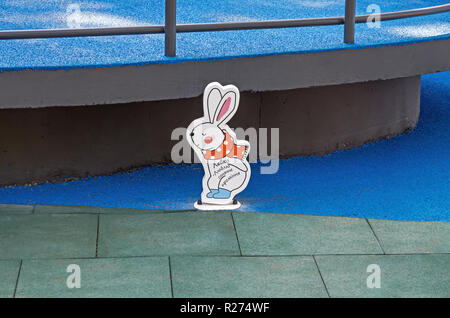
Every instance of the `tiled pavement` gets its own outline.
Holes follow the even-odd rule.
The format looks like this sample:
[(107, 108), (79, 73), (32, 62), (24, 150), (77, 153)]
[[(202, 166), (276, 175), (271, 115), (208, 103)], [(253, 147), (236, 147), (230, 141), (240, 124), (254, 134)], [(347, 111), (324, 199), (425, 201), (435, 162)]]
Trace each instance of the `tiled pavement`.
[[(450, 297), (450, 223), (430, 222), (412, 222), (319, 216), (237, 212), (200, 212), (190, 211), (170, 212), (147, 210), (81, 207), (0, 205), (0, 297)], [(70, 274), (66, 268), (71, 264), (79, 265), (81, 272), (81, 288), (67, 288), (66, 281)], [(367, 279), (373, 274), (367, 270), (370, 264), (379, 265), (381, 288), (367, 288)]]

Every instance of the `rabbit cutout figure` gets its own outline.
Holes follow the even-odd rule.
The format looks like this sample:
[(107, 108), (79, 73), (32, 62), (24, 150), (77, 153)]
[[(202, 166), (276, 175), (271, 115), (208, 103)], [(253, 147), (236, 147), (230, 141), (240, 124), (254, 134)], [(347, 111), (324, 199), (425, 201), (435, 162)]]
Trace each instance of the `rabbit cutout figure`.
[(202, 163), (205, 173), (202, 183), (203, 189), (201, 196), (201, 200), (194, 204), (196, 208), (202, 210), (228, 210), (240, 208), (240, 203), (234, 200), (235, 196), (246, 188), (250, 178), (251, 170), (247, 159), (250, 149), (250, 144), (245, 140), (238, 140), (235, 134), (227, 124), (237, 111), (239, 103), (239, 90), (233, 85), (224, 86), (214, 81), (205, 88), (203, 99), (204, 116), (193, 121), (187, 128), (186, 135), (188, 142)]

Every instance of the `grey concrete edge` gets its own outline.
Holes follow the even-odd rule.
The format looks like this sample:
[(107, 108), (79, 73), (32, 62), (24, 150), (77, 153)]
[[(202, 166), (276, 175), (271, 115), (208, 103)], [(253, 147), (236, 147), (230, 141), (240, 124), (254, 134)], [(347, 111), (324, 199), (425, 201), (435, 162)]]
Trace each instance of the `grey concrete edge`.
[(442, 39), (407, 44), (348, 49), (309, 53), (276, 55), (191, 62), (110, 67), (61, 70), (37, 70), (7, 71), (0, 73), (0, 85), (2, 92), (0, 99), (0, 109), (13, 108), (33, 108), (57, 106), (97, 105), (188, 98), (201, 95), (205, 86), (212, 81), (218, 81), (224, 84), (232, 83), (238, 86), (241, 91), (270, 91), (352, 83), (399, 78), (450, 70), (450, 39)]

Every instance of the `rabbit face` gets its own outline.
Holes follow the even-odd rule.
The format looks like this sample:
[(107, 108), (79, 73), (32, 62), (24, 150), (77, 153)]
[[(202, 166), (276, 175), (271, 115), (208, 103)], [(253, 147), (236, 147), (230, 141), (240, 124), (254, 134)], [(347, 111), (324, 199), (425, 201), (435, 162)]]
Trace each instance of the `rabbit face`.
[(202, 150), (215, 150), (223, 143), (225, 136), (221, 129), (214, 124), (210, 123), (204, 123), (195, 127), (190, 134), (190, 136), (194, 145)]
[(239, 102), (239, 91), (234, 85), (221, 86), (218, 82), (213, 82), (206, 87), (203, 98), (203, 102), (204, 116), (193, 121), (187, 129), (186, 134), (187, 139), (190, 145), (198, 150), (205, 151), (212, 151), (218, 149), (225, 140), (225, 131), (229, 130), (227, 123), (233, 116), (237, 109)]

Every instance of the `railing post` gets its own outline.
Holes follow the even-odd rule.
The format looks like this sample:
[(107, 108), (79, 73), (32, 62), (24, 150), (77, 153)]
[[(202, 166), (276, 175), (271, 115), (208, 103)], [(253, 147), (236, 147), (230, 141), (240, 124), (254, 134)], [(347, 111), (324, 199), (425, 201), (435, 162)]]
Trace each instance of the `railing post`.
[(354, 43), (355, 31), (355, 4), (356, 0), (346, 0), (345, 3), (345, 12), (344, 39), (344, 43)]
[(165, 34), (165, 56), (172, 57), (176, 55), (176, 0), (165, 0), (165, 26), (164, 30)]

